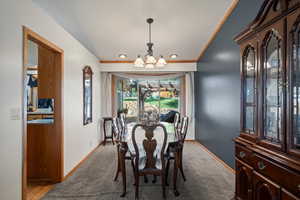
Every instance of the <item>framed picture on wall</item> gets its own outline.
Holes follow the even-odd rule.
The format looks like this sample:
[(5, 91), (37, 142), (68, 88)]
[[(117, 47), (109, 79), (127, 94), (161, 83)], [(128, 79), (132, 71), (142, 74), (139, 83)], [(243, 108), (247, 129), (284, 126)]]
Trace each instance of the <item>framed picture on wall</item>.
[(83, 70), (83, 124), (86, 125), (90, 123), (92, 123), (92, 78), (93, 74), (92, 70), (90, 66), (85, 66)]

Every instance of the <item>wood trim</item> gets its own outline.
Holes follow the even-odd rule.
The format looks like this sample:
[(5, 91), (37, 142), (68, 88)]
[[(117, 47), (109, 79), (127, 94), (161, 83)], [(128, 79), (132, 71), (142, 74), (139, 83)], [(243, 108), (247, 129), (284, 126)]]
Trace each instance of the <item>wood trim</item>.
[(42, 43), (43, 44), (47, 47), (55, 51), (56, 52), (60, 53), (64, 53), (63, 49), (62, 49), (55, 44), (49, 41), (43, 37), (38, 34), (34, 32), (30, 29), (24, 26), (23, 25), (23, 30), (25, 37), (26, 35), (28, 39), (35, 41), (38, 43)]
[(52, 50), (60, 55), (60, 57), (58, 65), (60, 65), (60, 72), (59, 70), (61, 80), (58, 85), (61, 87), (59, 100), (60, 102), (60, 108), (58, 120), (60, 121), (60, 136), (61, 134), (60, 141), (60, 155), (58, 159), (60, 159), (60, 177), (58, 181), (62, 181), (64, 173), (64, 138), (63, 115), (63, 88), (64, 59), (64, 51), (56, 45), (38, 34), (34, 32), (30, 29), (24, 26), (23, 27), (23, 60), (22, 65), (23, 65), (22, 69), (23, 73), (23, 85), (22, 96), (23, 96), (22, 109), (22, 153), (22, 200), (27, 200), (27, 100), (25, 90), (26, 92), (26, 81), (25, 83), (26, 78), (27, 68), (26, 64), (28, 63), (28, 41), (31, 40)]
[(61, 177), (60, 181), (63, 181), (64, 173), (64, 139), (64, 102), (63, 104), (64, 100), (64, 51), (62, 51), (61, 56), (61, 79), (60, 83), (61, 89), (61, 120), (60, 118), (61, 124)]
[(72, 169), (63, 179), (63, 181), (67, 179), (69, 177), (74, 174), (74, 173), (87, 159), (99, 148), (101, 147), (99, 146), (103, 146), (104, 142), (103, 140), (99, 145), (98, 145), (89, 153)]
[(225, 13), (224, 17), (222, 19), (218, 24), (216, 27), (215, 31), (212, 34), (209, 40), (204, 47), (200, 52), (200, 54), (196, 61), (199, 61), (201, 59), (205, 52), (216, 37), (217, 35), (220, 31), (222, 27), (226, 21), (232, 13), (237, 6), (239, 2), (239, 0), (233, 0), (233, 1), (230, 6)]
[(22, 200), (26, 200), (27, 198), (27, 148), (27, 102), (26, 93), (25, 95), (26, 87), (26, 82), (25, 82), (27, 74), (26, 64), (28, 63), (28, 41), (27, 30), (24, 26), (23, 29), (23, 56), (22, 61), (23, 59), (22, 68), (23, 77), (22, 83), (23, 81), (22, 98), (23, 96), (22, 103), (22, 120), (23, 118), (22, 127), (22, 154)]
[(205, 151), (212, 156), (213, 159), (221, 164), (228, 170), (232, 173), (234, 174), (237, 172), (227, 164), (216, 155), (213, 153), (198, 141), (196, 140), (186, 140), (187, 142), (191, 142), (196, 144)]
[[(134, 60), (99, 60), (99, 62), (104, 64), (119, 63), (134, 63)], [(198, 61), (196, 60), (168, 60), (165, 62), (170, 63), (195, 63)]]

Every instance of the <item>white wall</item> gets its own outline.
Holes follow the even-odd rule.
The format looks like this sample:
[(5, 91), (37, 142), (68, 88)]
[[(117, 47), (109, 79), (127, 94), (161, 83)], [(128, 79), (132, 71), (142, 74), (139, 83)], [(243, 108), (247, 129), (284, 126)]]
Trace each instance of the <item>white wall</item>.
[[(0, 67), (1, 71), (0, 78), (0, 90), (1, 94), (0, 103), (0, 182), (0, 199), (7, 200), (17, 200), (21, 199), (22, 150), (22, 122), (21, 118), (22, 92), (22, 25), (24, 25), (56, 44), (65, 51), (64, 66), (64, 129), (65, 155), (64, 159), (65, 167), (64, 171), (65, 175), (100, 142), (100, 134), (98, 128), (98, 123), (100, 116), (100, 76), (98, 60), (76, 40), (52, 19), (48, 16), (30, 0), (0, 0)], [(94, 73), (93, 102), (93, 123), (84, 127), (82, 120), (82, 68), (86, 65), (90, 65), (93, 69)]]

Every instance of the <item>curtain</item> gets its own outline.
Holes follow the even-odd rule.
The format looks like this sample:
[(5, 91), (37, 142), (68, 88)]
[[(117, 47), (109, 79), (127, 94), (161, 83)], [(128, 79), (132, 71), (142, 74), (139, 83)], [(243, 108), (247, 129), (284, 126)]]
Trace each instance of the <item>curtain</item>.
[[(101, 75), (101, 108), (100, 106), (101, 112), (101, 116), (104, 117), (111, 117), (112, 115), (112, 100), (111, 102), (112, 96), (112, 77), (111, 73), (106, 72), (102, 72)], [(108, 134), (112, 133), (111, 132), (111, 125), (108, 123), (106, 123), (106, 129)], [(103, 131), (103, 121), (101, 121), (100, 124), (100, 130)], [(103, 133), (100, 136), (103, 137)], [(104, 138), (100, 138), (102, 139)]]
[(112, 100), (111, 102), (112, 96), (112, 74), (107, 72), (103, 72), (102, 74), (101, 72), (101, 78), (102, 86), (101, 91), (102, 89), (101, 96), (102, 102), (101, 109), (101, 113), (103, 117), (107, 117), (112, 116)]
[(189, 127), (188, 132), (186, 138), (192, 140), (196, 139), (195, 138), (195, 112), (194, 107), (195, 109), (194, 92), (194, 72), (189, 72), (185, 74), (186, 82), (186, 114), (189, 118)]

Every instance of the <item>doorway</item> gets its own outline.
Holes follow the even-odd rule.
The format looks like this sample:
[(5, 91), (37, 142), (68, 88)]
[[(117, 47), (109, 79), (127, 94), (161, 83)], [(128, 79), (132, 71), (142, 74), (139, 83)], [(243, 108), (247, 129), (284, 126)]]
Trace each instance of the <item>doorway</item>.
[(27, 28), (23, 26), (23, 70), (24, 74), (23, 79), (23, 169), (22, 192), (22, 200), (29, 199), (28, 197), (32, 196), (31, 192), (38, 188), (44, 191), (51, 188), (52, 184), (62, 181), (64, 176), (63, 171), (63, 117), (62, 102), (63, 92), (62, 88), (63, 78), (63, 61), (64, 51), (54, 44)]

